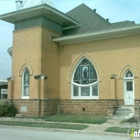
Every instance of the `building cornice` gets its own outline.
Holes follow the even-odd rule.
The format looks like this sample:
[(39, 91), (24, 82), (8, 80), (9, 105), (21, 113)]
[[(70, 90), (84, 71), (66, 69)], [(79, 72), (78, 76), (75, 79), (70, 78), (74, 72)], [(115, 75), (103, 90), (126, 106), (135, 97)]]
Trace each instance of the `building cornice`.
[(0, 15), (0, 19), (4, 21), (9, 22), (14, 24), (17, 20), (18, 21), (30, 18), (37, 16), (43, 15), (61, 24), (64, 28), (72, 26), (78, 25), (79, 23), (73, 19), (69, 17), (65, 14), (58, 10), (46, 4), (41, 5), (36, 6), (28, 8), (27, 8), (12, 12), (6, 14)]
[(139, 34), (140, 34), (140, 25), (134, 25), (136, 26), (127, 27), (112, 29), (108, 29), (100, 31), (88, 33), (80, 34), (76, 35), (62, 36), (64, 37), (53, 38), (53, 41), (59, 43), (59, 45), (73, 44), (76, 43), (91, 41), (98, 40), (113, 38), (132, 35)]

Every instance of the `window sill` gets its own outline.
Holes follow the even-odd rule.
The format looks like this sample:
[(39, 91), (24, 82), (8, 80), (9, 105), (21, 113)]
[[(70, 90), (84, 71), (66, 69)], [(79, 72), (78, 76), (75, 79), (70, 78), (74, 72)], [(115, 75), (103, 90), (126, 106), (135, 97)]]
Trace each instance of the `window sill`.
[(25, 97), (24, 95), (23, 97), (20, 98), (23, 99), (29, 99), (29, 96)]
[(86, 96), (81, 97), (83, 96), (79, 97), (80, 96), (75, 97), (77, 96), (73, 97), (75, 96), (71, 97), (71, 99), (99, 99), (99, 96), (95, 96), (91, 97), (90, 95), (90, 97)]

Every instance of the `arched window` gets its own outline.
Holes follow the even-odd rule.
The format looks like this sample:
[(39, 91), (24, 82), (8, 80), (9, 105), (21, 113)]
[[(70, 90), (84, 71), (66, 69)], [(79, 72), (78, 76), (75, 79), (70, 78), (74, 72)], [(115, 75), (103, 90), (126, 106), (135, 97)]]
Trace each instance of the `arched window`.
[(127, 71), (125, 75), (125, 78), (133, 78), (133, 75), (131, 71)]
[(22, 98), (29, 98), (29, 94), (30, 84), (30, 77), (29, 70), (26, 68), (25, 68), (22, 75)]
[(94, 67), (91, 63), (90, 61), (85, 58), (78, 64), (78, 65), (75, 70), (73, 74), (72, 81), (72, 96), (73, 100), (74, 98), (79, 99), (77, 98), (82, 99), (98, 99), (98, 77), (96, 71)]

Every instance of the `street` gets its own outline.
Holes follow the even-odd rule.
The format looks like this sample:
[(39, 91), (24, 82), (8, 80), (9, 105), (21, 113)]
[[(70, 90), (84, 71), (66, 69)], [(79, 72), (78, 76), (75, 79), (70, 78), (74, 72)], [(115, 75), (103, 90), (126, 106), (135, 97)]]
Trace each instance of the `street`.
[(123, 136), (108, 135), (94, 134), (83, 133), (73, 132), (55, 131), (50, 130), (48, 129), (36, 128), (18, 127), (4, 126), (0, 126), (0, 140), (119, 140), (117, 139), (124, 140), (130, 140), (127, 137)]

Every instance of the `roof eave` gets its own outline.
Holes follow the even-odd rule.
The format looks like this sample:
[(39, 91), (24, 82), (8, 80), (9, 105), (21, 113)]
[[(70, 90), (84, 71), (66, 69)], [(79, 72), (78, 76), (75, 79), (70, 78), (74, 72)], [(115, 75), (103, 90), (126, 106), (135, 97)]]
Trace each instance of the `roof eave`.
[(8, 83), (8, 81), (6, 80), (0, 80), (0, 85), (7, 85)]
[(59, 45), (62, 45), (71, 44), (85, 42), (89, 41), (100, 40), (105, 39), (118, 37), (131, 35), (140, 34), (140, 25), (135, 26), (137, 25), (129, 27), (127, 27), (123, 28), (111, 29), (104, 30), (96, 32), (81, 34), (77, 35), (63, 36), (65, 37), (54, 38), (53, 41), (59, 43)]
[(22, 20), (27, 18), (31, 18), (36, 16), (43, 15), (63, 25), (63, 27), (65, 27), (74, 26), (79, 24), (78, 22), (69, 17), (65, 14), (58, 10), (46, 4), (42, 4), (44, 5), (40, 5), (23, 9), (16, 11), (1, 15), (0, 14), (0, 19), (7, 22), (14, 23), (17, 21)]

